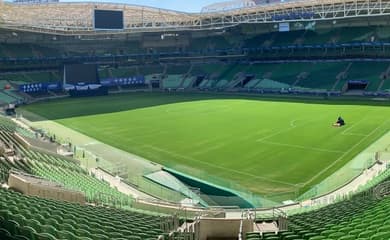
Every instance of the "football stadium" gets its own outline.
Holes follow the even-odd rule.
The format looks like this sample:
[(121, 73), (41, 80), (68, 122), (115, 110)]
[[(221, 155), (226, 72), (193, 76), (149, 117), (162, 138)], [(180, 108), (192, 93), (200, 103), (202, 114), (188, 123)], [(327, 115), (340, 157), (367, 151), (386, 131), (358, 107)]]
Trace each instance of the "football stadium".
[(0, 0), (0, 240), (125, 240), (390, 240), (390, 0), (234, 0), (213, 3), (194, 13), (117, 2), (63, 2), (56, 0)]

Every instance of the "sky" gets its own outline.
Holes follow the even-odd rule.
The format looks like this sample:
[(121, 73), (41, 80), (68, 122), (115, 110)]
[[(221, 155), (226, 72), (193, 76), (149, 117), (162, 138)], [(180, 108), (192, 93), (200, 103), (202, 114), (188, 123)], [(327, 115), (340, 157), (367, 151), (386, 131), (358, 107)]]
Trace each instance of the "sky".
[(108, 2), (123, 3), (141, 5), (154, 7), (172, 10), (187, 12), (200, 12), (202, 7), (211, 4), (218, 2), (225, 1), (223, 0), (59, 0), (62, 2), (69, 2), (76, 1), (78, 2), (83, 1), (104, 2)]

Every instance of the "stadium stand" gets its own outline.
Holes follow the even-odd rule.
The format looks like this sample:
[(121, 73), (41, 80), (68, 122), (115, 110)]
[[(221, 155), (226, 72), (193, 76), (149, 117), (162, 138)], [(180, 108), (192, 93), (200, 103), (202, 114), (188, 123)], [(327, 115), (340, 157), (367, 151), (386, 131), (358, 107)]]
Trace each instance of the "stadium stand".
[[(119, 192), (110, 187), (108, 183), (100, 181), (87, 173), (87, 172), (77, 165), (64, 159), (58, 157), (35, 151), (29, 150), (24, 147), (9, 133), (5, 132), (1, 132), (1, 140), (11, 147), (24, 159), (25, 163), (31, 171), (26, 173), (31, 173), (62, 184), (66, 187), (70, 189), (81, 191), (86, 194), (86, 200), (89, 202), (93, 202), (99, 199), (102, 203), (111, 204), (118, 202), (120, 204), (131, 205), (131, 198)], [(108, 199), (114, 199), (112, 200), (106, 200)]]
[(60, 74), (57, 72), (45, 71), (43, 72), (33, 72), (19, 73), (7, 74), (3, 75), (3, 78), (6, 79), (11, 82), (17, 84), (31, 83), (48, 82), (57, 82), (61, 80)]
[(343, 62), (322, 62), (315, 63), (310, 64), (308, 68), (308, 75), (300, 79), (297, 85), (307, 88), (327, 89), (331, 89), (336, 80), (337, 75), (345, 69), (348, 64)]
[[(112, 188), (106, 183), (91, 176), (76, 163), (50, 154), (27, 149), (18, 142), (12, 133), (19, 127), (13, 122), (1, 116), (0, 121), (0, 138), (3, 146), (7, 149), (13, 149), (18, 157), (0, 157), (1, 182), (6, 182), (10, 170), (15, 170), (37, 175), (64, 185), (66, 188), (83, 191), (86, 195), (86, 200), (91, 203), (98, 204), (105, 204), (105, 207), (89, 206), (34, 197), (25, 196), (12, 190), (0, 189), (1, 206), (0, 215), (0, 239), (135, 239), (155, 239), (166, 230), (172, 228), (172, 219), (162, 216), (153, 216), (138, 212), (130, 207), (131, 198)], [(108, 206), (118, 206), (119, 198), (127, 202), (127, 210), (122, 210), (106, 207)], [(103, 196), (97, 201), (97, 195)]]
[(27, 44), (8, 44), (5, 46), (1, 46), (2, 51), (5, 56), (6, 57), (13, 58), (17, 58), (34, 57), (34, 56), (31, 45)]
[(169, 74), (171, 75), (167, 75), (163, 80), (163, 87), (169, 89), (174, 89), (179, 88), (183, 78), (183, 75), (177, 74)]
[(161, 226), (165, 221), (164, 217), (153, 216), (140, 213), (103, 207), (89, 206), (44, 199), (36, 197), (28, 197), (12, 191), (0, 188), (1, 205), (2, 205), (0, 212), (1, 239), (48, 239), (52, 240), (57, 239), (130, 239), (134, 240), (149, 239), (155, 239), (163, 233)]
[[(324, 9), (319, 13), (306, 10), (322, 7), (309, 5), (316, 1), (284, 2), (275, 2), (263, 9), (258, 7), (198, 15), (137, 6), (93, 3), (30, 4), (14, 5), (0, 1), (0, 105), (25, 101), (26, 94), (33, 98), (57, 97), (52, 91), (25, 93), (19, 87), (25, 84), (62, 82), (62, 69), (66, 63), (95, 63), (100, 65), (98, 71), (100, 80), (120, 80), (140, 77), (142, 81), (125, 85), (108, 85), (111, 92), (132, 91), (158, 91), (171, 90), (248, 92), (266, 94), (320, 94), (325, 97), (351, 93), (371, 97), (390, 97), (390, 34), (388, 9), (381, 9), (382, 5), (388, 7), (388, 0), (361, 2), (355, 6), (366, 10), (355, 10), (355, 14), (366, 14), (361, 18), (352, 14), (343, 17), (342, 13), (348, 12), (346, 5), (338, 6), (338, 1), (332, 2), (337, 10)], [(75, 160), (58, 154), (27, 146), (20, 138), (36, 138), (35, 132), (23, 128), (6, 118), (0, 117), (0, 181), (5, 187), (0, 188), (0, 239), (39, 240), (46, 239), (121, 240), (125, 239), (140, 240), (194, 240), (195, 232), (179, 232), (177, 218), (134, 209), (135, 199), (121, 192), (83, 167)], [(389, 170), (359, 188), (359, 194), (346, 197), (336, 203), (314, 210), (301, 207), (299, 213), (288, 215), (288, 230), (261, 234), (257, 231), (244, 233), (245, 239), (288, 240), (353, 240), (390, 240), (389, 196), (376, 197), (373, 188), (389, 179)], [(85, 196), (85, 205), (24, 195), (7, 187), (6, 183), (12, 171), (27, 173), (58, 184), (69, 190), (82, 192)], [(124, 28), (119, 31), (95, 32), (90, 13), (103, 6), (123, 10)], [(349, 91), (348, 84), (354, 81), (361, 81), (368, 85), (356, 92)], [(158, 209), (157, 200), (147, 209)], [(168, 206), (184, 209), (185, 204)], [(256, 223), (260, 224), (266, 220), (258, 218)], [(236, 19), (245, 19), (240, 23), (235, 23)], [(288, 21), (288, 30), (282, 28)], [(266, 17), (259, 17), (257, 10)]]
[(167, 65), (167, 69), (166, 73), (169, 74), (173, 74), (171, 75), (178, 74), (184, 74), (188, 73), (189, 69), (190, 71), (191, 66), (186, 64), (180, 65)]
[(364, 63), (354, 62), (348, 72), (346, 80), (365, 80), (369, 82), (368, 87), (367, 85), (367, 90), (372, 91), (376, 91), (378, 88), (381, 79), (381, 75), (387, 71), (385, 70), (389, 67), (388, 63), (384, 62), (368, 62)]
[[(261, 236), (258, 232), (246, 233), (246, 239), (254, 240), (257, 239), (270, 239), (274, 240), (281, 239), (307, 239), (311, 240), (330, 239), (346, 240), (351, 239), (364, 239), (381, 240), (390, 238), (390, 230), (389, 225), (390, 219), (387, 210), (390, 205), (390, 198), (386, 197), (378, 199), (373, 196), (369, 189), (352, 197), (351, 199), (342, 201), (316, 210), (301, 214), (293, 215), (289, 217), (289, 227), (288, 231), (280, 232), (278, 234), (272, 233), (266, 233)], [(389, 175), (387, 172), (386, 176), (388, 179)], [(373, 187), (373, 183), (368, 186)]]
[[(137, 69), (135, 68), (109, 68), (108, 70), (107, 68), (108, 74), (108, 76), (106, 74), (106, 77), (114, 77), (120, 78), (125, 77), (137, 76)], [(100, 78), (105, 78), (101, 76), (100, 76)]]

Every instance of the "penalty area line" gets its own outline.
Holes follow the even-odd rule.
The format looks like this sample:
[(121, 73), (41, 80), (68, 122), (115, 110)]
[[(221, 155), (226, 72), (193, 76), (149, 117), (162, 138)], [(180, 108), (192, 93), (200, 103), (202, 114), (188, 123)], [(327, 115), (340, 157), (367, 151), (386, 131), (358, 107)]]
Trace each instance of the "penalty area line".
[(347, 151), (343, 154), (327, 167), (322, 170), (311, 178), (308, 181), (304, 182), (304, 186), (311, 182), (326, 171), (332, 167), (342, 159), (354, 149), (367, 139), (367, 138), (373, 134), (384, 125), (389, 122), (389, 120), (385, 120), (368, 134), (367, 136), (363, 137), (360, 141), (355, 144)]
[(315, 147), (311, 147), (299, 145), (290, 144), (280, 143), (268, 141), (260, 141), (263, 143), (267, 144), (283, 146), (295, 148), (309, 150), (325, 152), (336, 153), (346, 153), (343, 151), (335, 150), (319, 148)]

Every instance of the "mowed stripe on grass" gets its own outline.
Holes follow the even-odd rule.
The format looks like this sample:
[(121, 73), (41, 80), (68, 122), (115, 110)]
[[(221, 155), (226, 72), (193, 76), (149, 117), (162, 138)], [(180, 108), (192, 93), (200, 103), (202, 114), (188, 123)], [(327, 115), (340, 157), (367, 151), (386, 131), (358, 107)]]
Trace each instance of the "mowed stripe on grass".
[[(281, 102), (275, 101), (260, 101), (256, 99), (243, 99), (239, 97), (198, 96), (194, 97), (186, 96), (136, 94), (130, 96), (126, 95), (121, 98), (117, 96), (99, 98), (95, 102), (90, 99), (66, 100), (27, 106), (28, 109), (106, 143), (162, 164), (208, 180), (206, 176), (213, 176), (237, 183), (250, 190), (259, 193), (294, 191), (298, 186), (306, 189), (320, 181), (342, 166), (375, 140), (389, 130), (390, 123), (385, 121), (390, 118), (390, 107), (351, 105), (337, 105)], [(348, 125), (340, 129), (330, 126), (340, 114), (345, 118)]]

